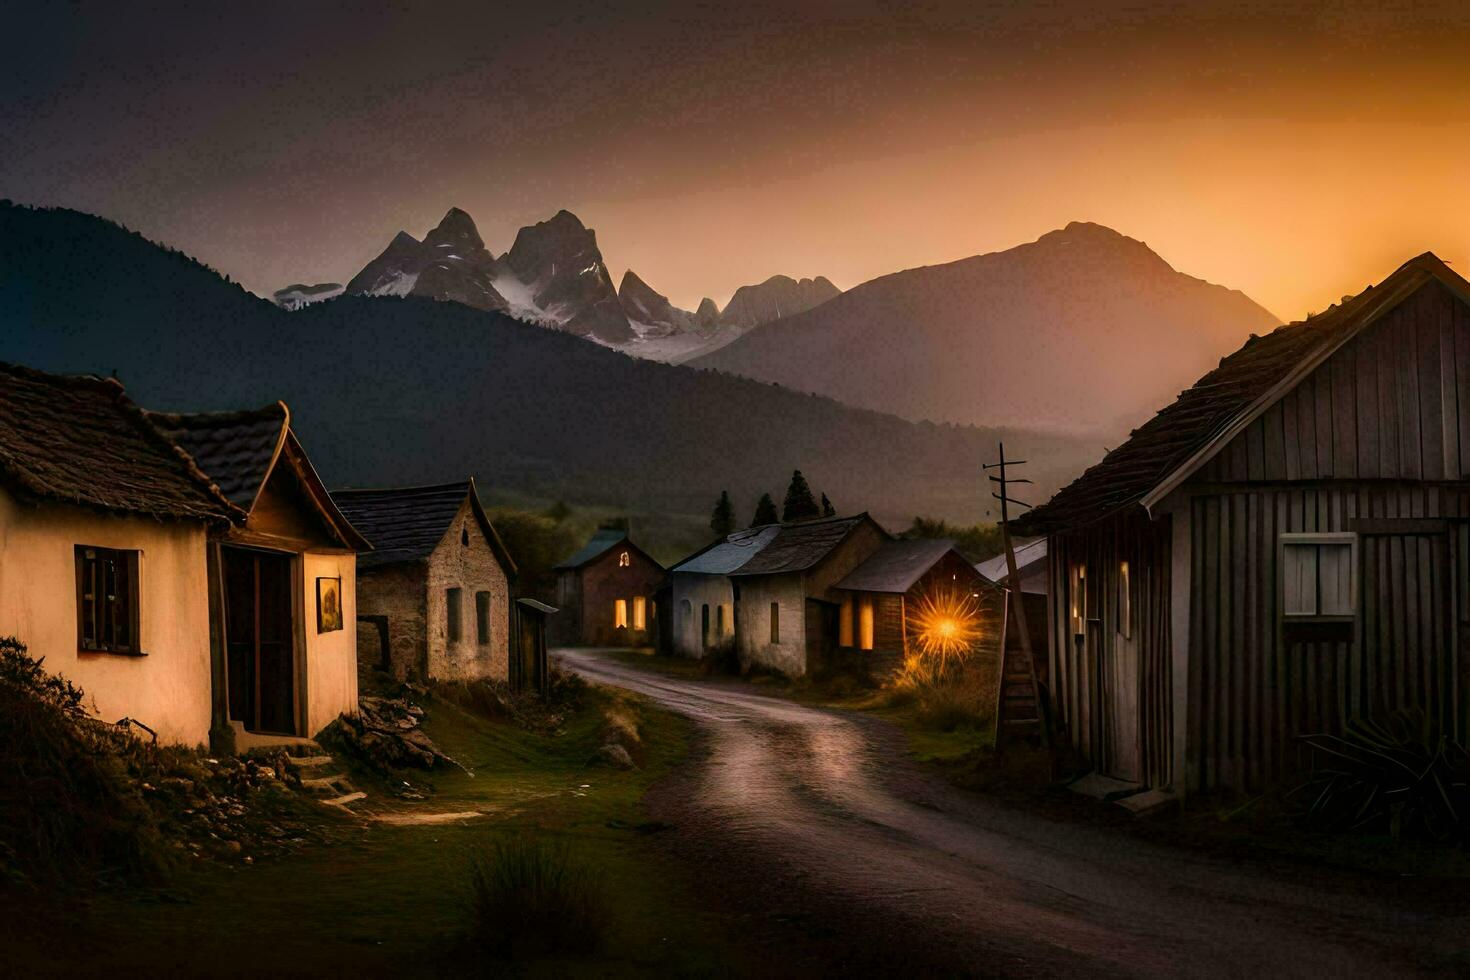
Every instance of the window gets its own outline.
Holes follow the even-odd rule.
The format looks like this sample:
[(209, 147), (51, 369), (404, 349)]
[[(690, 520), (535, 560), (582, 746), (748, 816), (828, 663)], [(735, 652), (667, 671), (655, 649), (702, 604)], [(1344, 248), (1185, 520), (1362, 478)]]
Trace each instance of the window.
[(476, 595), (476, 607), (477, 641), (481, 646), (490, 643), (490, 613), (491, 597), (488, 591), (478, 591)]
[(628, 628), (628, 603), (626, 599), (617, 599), (615, 602), (615, 628), (624, 629)]
[(853, 624), (854, 604), (852, 594), (844, 594), (839, 614), (839, 646), (850, 649), (854, 644), (854, 635)]
[(460, 640), (462, 635), (461, 602), (462, 590), (458, 587), (446, 589), (448, 638), (451, 643)]
[(629, 567), (630, 563), (630, 556), (629, 552), (625, 551), (619, 555), (619, 567)]
[(1069, 609), (1072, 632), (1074, 636), (1083, 636), (1085, 632), (1087, 610), (1086, 591), (1086, 567), (1080, 564), (1072, 566), (1069, 587)]
[(874, 601), (872, 595), (865, 595), (860, 598), (858, 608), (859, 614), (858, 635), (860, 650), (869, 651), (874, 650)]
[(1118, 622), (1117, 626), (1119, 634), (1125, 639), (1131, 638), (1131, 586), (1129, 561), (1120, 561), (1118, 572), (1118, 601), (1117, 610)]
[(701, 644), (707, 648), (710, 644), (710, 608), (708, 604), (703, 604), (701, 616)]
[(633, 598), (633, 617), (632, 628), (636, 630), (646, 630), (647, 626), (647, 603), (646, 598), (642, 596), (638, 596)]
[(721, 604), (716, 607), (716, 619), (715, 634), (717, 642), (724, 639), (725, 634), (726, 612), (724, 604)]
[(75, 553), (78, 628), (78, 648), (84, 651), (136, 654), (140, 652), (138, 633), (138, 552), (83, 546), (76, 546)]
[(780, 642), (780, 609), (778, 601), (770, 603), (770, 643), (775, 644)]
[(1354, 579), (1356, 534), (1281, 534), (1281, 609), (1284, 622), (1351, 622), (1355, 612), (1356, 584)]
[(469, 537), (467, 528), (467, 524), (462, 526), (461, 533), (461, 540), (462, 546), (469, 546)]

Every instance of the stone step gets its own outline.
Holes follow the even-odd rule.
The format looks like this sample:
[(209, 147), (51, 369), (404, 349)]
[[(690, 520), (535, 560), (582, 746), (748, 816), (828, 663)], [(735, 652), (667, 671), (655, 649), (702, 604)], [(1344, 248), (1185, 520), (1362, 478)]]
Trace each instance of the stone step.
[(361, 791), (355, 791), (335, 798), (320, 800), (325, 805), (344, 807), (349, 804), (366, 798), (367, 794)]
[(334, 775), (308, 778), (301, 780), (302, 790), (322, 797), (349, 791), (351, 785), (343, 775), (339, 774)]
[(332, 764), (336, 762), (333, 756), (322, 754), (324, 755), (301, 756), (295, 756), (289, 757), (289, 763), (301, 768), (315, 768)]

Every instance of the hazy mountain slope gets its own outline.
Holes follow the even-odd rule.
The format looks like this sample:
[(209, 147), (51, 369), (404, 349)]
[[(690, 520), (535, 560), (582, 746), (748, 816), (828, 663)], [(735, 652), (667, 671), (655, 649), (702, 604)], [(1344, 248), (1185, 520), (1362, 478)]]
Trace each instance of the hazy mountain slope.
[(1073, 223), (1032, 243), (1001, 252), (897, 273), (864, 283), (805, 313), (764, 324), (720, 350), (689, 363), (724, 370), (915, 419), (1117, 430), (1142, 420), (1254, 333), (1276, 327), (1277, 318), (1241, 293), (1179, 273), (1144, 244), (1096, 224)]
[[(75, 213), (0, 206), (0, 357), (51, 371), (117, 372), (137, 400), (149, 408), (203, 410), (256, 406), (280, 397), (290, 403), (298, 432), (330, 485), (432, 482), (476, 475), (487, 488), (590, 503), (703, 515), (720, 489), (729, 488), (744, 518), (759, 492), (778, 493), (797, 466), (844, 510), (867, 508), (894, 524), (920, 513), (972, 520), (982, 515), (988, 499), (979, 483), (979, 463), (994, 452), (995, 431), (914, 423), (743, 379), (634, 359), (569, 335), (461, 305), (414, 298), (344, 296), (291, 314), (245, 292), (204, 267), (106, 221)], [(1011, 432), (1007, 449), (1029, 453), (1043, 496), (1097, 453), (1099, 447)]]
[(775, 275), (760, 283), (739, 287), (720, 316), (720, 324), (745, 329), (809, 310), (838, 296), (842, 291), (824, 277), (796, 280), (784, 275)]

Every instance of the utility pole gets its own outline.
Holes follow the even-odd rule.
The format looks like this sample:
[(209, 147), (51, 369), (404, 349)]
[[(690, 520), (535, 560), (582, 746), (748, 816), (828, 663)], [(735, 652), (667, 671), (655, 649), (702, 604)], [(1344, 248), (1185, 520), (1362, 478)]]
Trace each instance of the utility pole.
[[(992, 496), (1000, 502), (1002, 539), (1007, 561), (1006, 613), (1002, 621), (1008, 623), (1014, 616), (1027, 663), (1029, 680), (1036, 713), (1034, 721), (1038, 724), (1043, 744), (1050, 749), (1052, 741), (1047, 709), (1043, 702), (1043, 692), (1039, 682), (1023, 600), (1016, 601), (1021, 589), (1012, 537), (1010, 533), (1008, 508), (1011, 503), (1028, 509), (1032, 506), (1010, 496), (1009, 488), (1012, 484), (1031, 483), (1029, 479), (1007, 477), (1007, 468), (1024, 465), (1026, 460), (1007, 460), (1003, 442), (999, 444), (999, 462), (982, 465), (984, 470), (998, 470), (998, 476), (987, 476), (990, 481), (997, 484), (998, 492), (992, 491)], [(1008, 671), (1007, 639), (1003, 634), (1001, 641), (1000, 707), (996, 714), (996, 746), (1001, 747), (1004, 722), (1029, 726), (1032, 718), (1003, 719), (1007, 700), (1006, 687), (1011, 681)]]

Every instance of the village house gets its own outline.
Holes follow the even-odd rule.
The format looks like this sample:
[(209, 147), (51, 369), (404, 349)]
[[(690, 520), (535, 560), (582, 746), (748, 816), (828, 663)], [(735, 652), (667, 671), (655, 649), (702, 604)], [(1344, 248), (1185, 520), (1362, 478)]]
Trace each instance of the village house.
[(997, 660), (1002, 624), (1002, 593), (994, 584), (987, 582), (947, 539), (887, 540), (832, 587), (842, 595), (837, 622), (837, 664), (872, 679), (885, 680), (896, 676), (910, 659), (925, 653), (969, 655), (979, 651)]
[(211, 633), (213, 742), (218, 749), (287, 742), (312, 736), (342, 714), (357, 711), (355, 584), (358, 552), (370, 552), (370, 545), (337, 509), (292, 430), (288, 407), (281, 401), (255, 411), (190, 414), (148, 413), (148, 420), (187, 453), (244, 517), (210, 533), (206, 557)]
[(712, 649), (733, 648), (735, 643), (737, 606), (735, 588), (730, 576), (770, 542), (779, 531), (779, 525), (767, 525), (735, 532), (718, 540), (675, 565), (669, 572), (674, 613), (672, 645), (674, 654), (699, 659)]
[(850, 596), (834, 587), (890, 538), (886, 531), (865, 513), (852, 517), (834, 517), (781, 525), (775, 535), (742, 566), (728, 574), (734, 586), (738, 611), (734, 617), (737, 650), (743, 666), (756, 666), (796, 677), (832, 662), (839, 645), (839, 613)]
[(375, 550), (361, 559), (357, 595), (358, 655), (363, 663), (391, 672), (395, 677), (444, 680), (511, 679), (512, 587), (517, 569), (484, 509), (472, 480), (410, 488), (337, 490), (332, 496), (344, 514), (374, 542)]
[(614, 646), (646, 646), (655, 643), (657, 611), (653, 599), (665, 580), (665, 569), (632, 541), (624, 528), (600, 528), (581, 549), (556, 566), (558, 615), (550, 623), (557, 645)]
[(1176, 793), (1224, 788), (1248, 791), (1290, 777), (1303, 762), (1298, 735), (1341, 731), (1349, 721), (1406, 709), (1423, 712), (1453, 738), (1465, 739), (1470, 597), (1470, 285), (1429, 253), (1403, 265), (1387, 279), (1321, 314), (1252, 339), (1026, 520), (1023, 528), (1049, 535), (1051, 699), (1068, 736), (1103, 775)]

